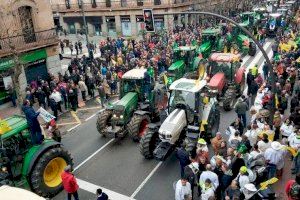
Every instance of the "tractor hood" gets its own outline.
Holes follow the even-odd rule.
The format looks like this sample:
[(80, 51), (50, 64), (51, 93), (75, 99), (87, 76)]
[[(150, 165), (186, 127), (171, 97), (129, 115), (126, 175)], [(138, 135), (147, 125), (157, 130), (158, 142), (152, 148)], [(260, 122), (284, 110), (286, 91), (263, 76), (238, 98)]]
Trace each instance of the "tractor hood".
[(185, 64), (183, 60), (178, 60), (180, 61), (176, 61), (176, 62), (171, 64), (171, 65), (168, 69), (168, 71), (173, 71), (180, 68), (181, 66)]
[(116, 103), (112, 105), (111, 109), (113, 110), (113, 114), (115, 115), (115, 119), (117, 120), (120, 125), (127, 123), (129, 119), (129, 116), (131, 116), (132, 112), (136, 109), (138, 101), (138, 94), (135, 92), (129, 92), (124, 96)]
[(183, 129), (187, 126), (186, 115), (185, 111), (181, 109), (175, 109), (165, 120), (162, 124), (159, 130), (159, 135), (160, 139), (164, 142), (168, 142), (172, 144), (173, 144), (178, 140), (181, 133)]
[(207, 51), (211, 48), (211, 42), (209, 41), (202, 43), (198, 49), (198, 51), (197, 49), (198, 53), (203, 53)]

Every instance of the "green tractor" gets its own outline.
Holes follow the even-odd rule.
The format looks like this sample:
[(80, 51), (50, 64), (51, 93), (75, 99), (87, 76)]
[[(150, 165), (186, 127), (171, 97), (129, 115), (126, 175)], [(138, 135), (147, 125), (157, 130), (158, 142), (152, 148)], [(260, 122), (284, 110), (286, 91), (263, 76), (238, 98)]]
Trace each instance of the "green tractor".
[[(1, 129), (0, 140), (1, 144), (0, 153), (0, 166), (1, 170), (0, 175), (0, 185), (9, 185), (17, 187), (21, 187), (32, 190), (32, 191), (41, 196), (48, 197), (52, 197), (62, 190), (62, 185), (61, 174), (66, 166), (69, 165), (73, 166), (73, 160), (69, 152), (62, 147), (62, 144), (50, 139), (45, 139), (41, 145), (32, 145), (29, 128), (26, 119), (21, 116), (13, 116), (1, 121)], [(3, 131), (5, 126), (7, 130)]]
[[(146, 75), (150, 73), (147, 69), (132, 69), (122, 76), (120, 88), (120, 100), (107, 106), (106, 109), (99, 113), (97, 121), (97, 129), (100, 134), (105, 137), (124, 138), (128, 132), (134, 141), (139, 141), (145, 132), (149, 123), (158, 119), (159, 110), (165, 107), (167, 103), (167, 93), (163, 84), (155, 84), (154, 77)], [(151, 80), (147, 80), (148, 77)]]
[[(179, 79), (185, 76), (188, 76), (195, 79), (199, 78), (199, 75), (202, 79), (205, 75), (205, 69), (203, 65), (203, 59), (199, 57), (197, 57), (197, 46), (180, 46), (173, 49), (173, 60), (175, 61), (168, 69), (166, 74), (162, 74), (162, 76), (166, 75), (167, 80), (165, 80), (165, 81), (169, 87), (174, 81)], [(198, 75), (195, 76), (195, 71), (198, 71), (196, 70), (200, 70)]]
[(221, 29), (219, 28), (209, 28), (202, 31), (202, 43), (198, 49), (197, 52), (202, 55), (202, 57), (206, 59), (209, 58), (210, 55), (212, 51), (223, 52), (225, 47), (225, 42), (223, 38), (221, 36)]

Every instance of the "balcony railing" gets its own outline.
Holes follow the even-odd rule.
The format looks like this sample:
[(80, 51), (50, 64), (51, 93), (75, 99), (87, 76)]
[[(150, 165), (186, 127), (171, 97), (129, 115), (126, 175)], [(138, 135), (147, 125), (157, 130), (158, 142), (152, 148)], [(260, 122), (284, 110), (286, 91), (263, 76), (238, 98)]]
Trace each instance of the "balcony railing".
[(11, 54), (12, 48), (12, 47), (16, 49), (16, 50), (20, 52), (29, 50), (45, 46), (48, 46), (53, 44), (58, 43), (59, 40), (55, 29), (50, 29), (48, 30), (42, 31), (29, 33), (11, 37), (1, 38), (0, 39), (0, 57), (2, 57)]
[[(176, 7), (190, 5), (197, 2), (197, 0), (103, 0), (102, 2), (98, 2), (95, 4), (87, 3), (83, 3), (84, 10), (86, 11), (107, 10), (140, 9), (142, 9), (146, 7), (148, 8), (159, 7), (157, 8), (163, 7), (161, 8), (168, 7)], [(77, 4), (53, 4), (51, 9), (55, 12), (70, 12), (77, 11), (81, 9), (79, 5)]]

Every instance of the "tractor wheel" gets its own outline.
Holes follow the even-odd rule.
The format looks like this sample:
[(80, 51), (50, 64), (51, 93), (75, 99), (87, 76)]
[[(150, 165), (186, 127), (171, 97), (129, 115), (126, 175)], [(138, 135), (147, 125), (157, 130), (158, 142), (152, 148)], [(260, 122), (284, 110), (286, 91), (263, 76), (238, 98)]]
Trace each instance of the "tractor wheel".
[(225, 111), (229, 111), (233, 109), (235, 102), (236, 96), (235, 92), (237, 91), (230, 89), (229, 89), (225, 92), (224, 97), (223, 104), (223, 108)]
[(192, 150), (196, 148), (197, 143), (197, 139), (192, 139), (188, 137), (186, 137), (184, 142), (186, 146), (185, 149), (187, 152), (192, 152)]
[(254, 42), (250, 42), (249, 46), (249, 50), (248, 54), (251, 56), (255, 56), (256, 54), (256, 46)]
[(106, 134), (105, 129), (110, 118), (112, 113), (110, 110), (104, 110), (103, 112), (99, 113), (98, 118), (96, 124), (97, 129), (100, 134), (104, 136), (106, 136)]
[(152, 159), (153, 157), (153, 152), (158, 145), (160, 141), (158, 132), (156, 132), (152, 130), (147, 130), (144, 135), (141, 137), (139, 146), (140, 152), (146, 159)]
[(127, 124), (128, 131), (130, 135), (133, 140), (133, 141), (138, 142), (141, 138), (146, 132), (148, 127), (149, 122), (150, 124), (150, 119), (148, 115), (145, 114), (143, 115), (134, 114), (132, 118), (128, 125)]
[(52, 197), (62, 190), (62, 185), (61, 174), (66, 166), (69, 165), (73, 166), (73, 160), (69, 152), (61, 147), (57, 147), (48, 150), (38, 159), (31, 173), (30, 178), (30, 183), (33, 191), (41, 196), (48, 197)]

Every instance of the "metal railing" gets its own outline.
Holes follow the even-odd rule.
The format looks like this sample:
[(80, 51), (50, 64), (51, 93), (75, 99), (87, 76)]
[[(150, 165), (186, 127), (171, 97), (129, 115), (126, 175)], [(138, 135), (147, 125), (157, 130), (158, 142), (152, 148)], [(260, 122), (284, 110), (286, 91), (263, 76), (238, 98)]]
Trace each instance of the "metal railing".
[[(110, 10), (131, 9), (142, 9), (145, 7), (176, 7), (181, 6), (190, 5), (197, 2), (197, 0), (105, 0), (101, 2), (97, 2), (96, 4), (88, 3), (83, 3), (84, 9), (87, 11), (92, 10), (90, 11), (97, 10)], [(70, 12), (74, 11), (79, 10), (81, 9), (81, 5), (75, 4), (53, 4), (52, 6), (51, 4), (52, 10), (52, 11), (57, 12)]]
[(25, 35), (25, 33), (21, 35), (14, 36), (12, 37), (0, 38), (0, 57), (3, 56), (11, 54), (12, 48), (14, 48), (18, 51), (26, 51), (31, 49), (58, 43), (59, 40), (55, 29), (48, 29), (50, 30), (46, 30), (37, 32), (33, 32), (27, 31)]

